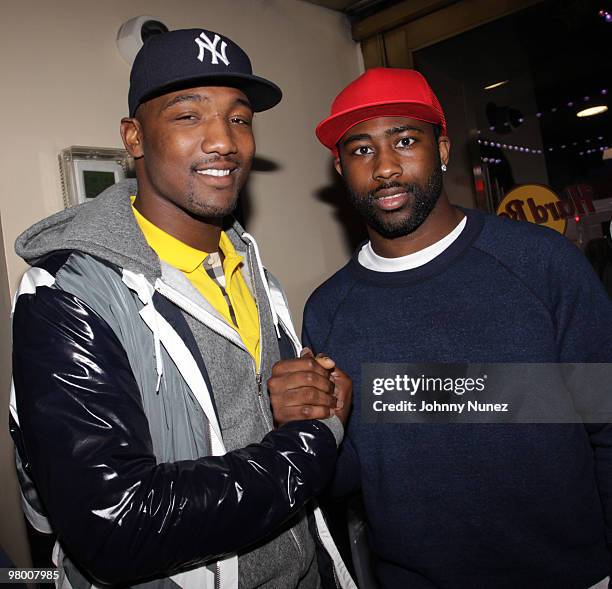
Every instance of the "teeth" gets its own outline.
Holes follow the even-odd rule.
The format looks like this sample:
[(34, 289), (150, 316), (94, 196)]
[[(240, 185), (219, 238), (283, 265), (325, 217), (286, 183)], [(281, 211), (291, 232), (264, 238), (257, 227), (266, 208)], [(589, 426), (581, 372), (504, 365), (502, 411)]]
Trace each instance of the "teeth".
[(232, 170), (226, 169), (206, 169), (204, 170), (197, 170), (197, 174), (216, 176), (220, 177), (229, 175), (231, 171)]

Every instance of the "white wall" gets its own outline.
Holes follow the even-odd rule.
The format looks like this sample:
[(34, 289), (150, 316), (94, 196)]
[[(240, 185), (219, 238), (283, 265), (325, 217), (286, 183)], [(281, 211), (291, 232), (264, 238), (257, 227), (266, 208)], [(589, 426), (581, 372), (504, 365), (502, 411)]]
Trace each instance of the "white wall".
[[(2, 58), (2, 85), (0, 120), (3, 141), (0, 147), (0, 213), (3, 223), (8, 283), (13, 293), (26, 264), (13, 253), (14, 238), (32, 223), (63, 208), (57, 159), (61, 149), (73, 145), (120, 147), (119, 119), (126, 115), (129, 69), (116, 50), (115, 37), (120, 25), (133, 16), (148, 14), (160, 17), (171, 29), (197, 27), (220, 31), (238, 42), (250, 55), (256, 73), (275, 81), (285, 92), (283, 103), (271, 111), (257, 116), (255, 127), (259, 155), (279, 165), (275, 172), (253, 172), (249, 186), (252, 214), (248, 230), (258, 238), (265, 262), (285, 285), (295, 318), (299, 324), (304, 301), (313, 288), (345, 262), (348, 255), (343, 233), (334, 219), (331, 206), (316, 198), (317, 191), (330, 184), (329, 157), (313, 136), (316, 123), (327, 114), (333, 96), (359, 73), (359, 56), (346, 21), (337, 13), (296, 0), (89, 0), (23, 0), (3, 3), (0, 12), (0, 54)], [(4, 434), (7, 414), (2, 410), (3, 451), (0, 457), (0, 519), (3, 528), (0, 543), (23, 566), (27, 565), (8, 440)], [(0, 307), (0, 371), (8, 377), (10, 361), (7, 309)], [(0, 403), (4, 409), (8, 402), (8, 378), (1, 379)], [(0, 277), (4, 277), (4, 260), (0, 254)]]

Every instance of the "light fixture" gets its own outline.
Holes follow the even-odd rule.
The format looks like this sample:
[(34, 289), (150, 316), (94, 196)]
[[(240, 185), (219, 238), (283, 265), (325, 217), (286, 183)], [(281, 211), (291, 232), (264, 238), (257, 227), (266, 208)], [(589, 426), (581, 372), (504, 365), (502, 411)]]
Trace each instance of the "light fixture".
[(141, 15), (130, 19), (122, 24), (117, 34), (116, 42), (119, 52), (126, 62), (131, 66), (136, 55), (147, 39), (156, 34), (168, 32), (168, 27), (158, 18), (153, 16)]
[(499, 87), (508, 83), (510, 81), (508, 80), (503, 80), (505, 81), (500, 81), (484, 87), (484, 90), (491, 90)]
[(612, 23), (612, 14), (607, 10), (603, 9), (598, 12), (599, 17), (600, 16), (607, 23)]
[(608, 107), (605, 105), (600, 105), (592, 107), (579, 111), (576, 116), (581, 118), (586, 117), (593, 116), (608, 111)]

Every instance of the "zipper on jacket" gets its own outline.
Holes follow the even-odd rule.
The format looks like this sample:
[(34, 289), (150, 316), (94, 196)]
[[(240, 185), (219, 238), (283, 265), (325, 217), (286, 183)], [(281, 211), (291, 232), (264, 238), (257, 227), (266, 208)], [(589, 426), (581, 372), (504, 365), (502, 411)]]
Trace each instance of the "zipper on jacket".
[[(154, 286), (155, 290), (203, 323), (210, 329), (219, 335), (227, 339), (227, 334), (217, 328), (202, 320), (201, 315), (206, 312), (181, 293), (159, 279)], [(270, 432), (274, 429), (273, 425), (269, 420), (265, 408), (262, 382), (263, 377), (253, 357), (252, 366), (254, 372), (260, 409), (266, 425)], [(249, 250), (247, 258), (253, 282), (253, 295), (259, 315), (260, 307), (256, 287), (256, 276), (253, 266), (250, 242), (248, 246)], [(293, 527), (289, 531), (295, 543), (300, 557), (305, 554), (301, 544)], [(216, 561), (215, 589), (221, 589), (221, 563)], [(263, 336), (260, 318), (259, 325), (260, 346), (259, 355), (259, 367), (261, 370), (263, 351)], [(210, 451), (212, 451), (212, 432), (210, 422), (207, 433)], [(279, 322), (287, 334), (292, 333), (278, 317)], [(337, 586), (339, 587), (336, 576), (334, 569), (334, 578)], [(241, 340), (241, 348), (248, 351)], [(268, 300), (269, 305), (272, 306), (272, 301)], [(231, 330), (238, 331), (228, 326)], [(238, 333), (238, 338), (241, 339)]]
[[(253, 358), (253, 364), (255, 372), (255, 379), (260, 403), (263, 396), (262, 387), (262, 376), (261, 372), (263, 356), (263, 334), (261, 324), (261, 316), (260, 309), (261, 309), (258, 298), (256, 286), (256, 277), (255, 270), (253, 266), (252, 254), (249, 250), (247, 257), (249, 265), (249, 270), (252, 278), (253, 286), (253, 296), (256, 306), (258, 314), (259, 334), (259, 353), (258, 362), (257, 364)], [(265, 412), (262, 410), (266, 424), (271, 427), (267, 420)], [(247, 247), (250, 251), (250, 242)]]
[[(157, 280), (154, 288), (161, 294), (207, 326), (210, 329), (219, 335), (227, 339), (227, 334), (202, 319), (202, 314), (207, 313), (188, 298), (161, 280)], [(264, 399), (262, 382), (263, 378), (261, 372), (257, 369), (255, 359), (252, 359), (252, 367), (254, 374), (257, 387), (259, 404), (266, 426), (271, 432), (274, 428), (270, 422), (264, 406)], [(249, 243), (249, 254), (247, 257), (249, 265), (249, 269), (253, 280), (253, 296), (259, 313), (260, 307), (256, 287), (255, 289), (256, 275), (253, 266), (251, 247)], [(289, 531), (295, 543), (300, 557), (305, 553), (293, 527)], [(260, 319), (259, 324), (260, 345), (259, 358), (259, 366), (261, 369), (263, 352), (263, 337), (261, 323)], [(217, 562), (217, 571), (215, 583), (220, 582), (220, 566)], [(210, 425), (208, 431), (210, 447), (212, 451), (212, 442), (210, 429)], [(242, 341), (240, 347), (248, 352)], [(282, 322), (281, 323), (288, 334), (289, 332)], [(270, 306), (273, 304), (269, 301)]]
[[(259, 333), (260, 337), (259, 354), (259, 371), (254, 359), (252, 364), (255, 375), (255, 379), (257, 386), (258, 398), (260, 409), (264, 418), (264, 422), (271, 432), (274, 428), (273, 424), (269, 420), (264, 403), (264, 399), (262, 383), (262, 376), (261, 372), (263, 355), (263, 336), (261, 322), (261, 316), (259, 300), (257, 293), (256, 282), (256, 276), (253, 264), (253, 255), (251, 251), (251, 246), (249, 243), (248, 248), (249, 249), (247, 258), (253, 283), (253, 295), (259, 315)], [(303, 557), (305, 553), (295, 531), (294, 527), (291, 527), (289, 531), (296, 545), (299, 557)], [(272, 307), (272, 301), (269, 299), (268, 304)]]
[(215, 589), (221, 589), (221, 564), (218, 560), (216, 563), (215, 584)]
[(208, 425), (207, 423), (208, 427), (206, 429), (207, 438), (208, 446), (208, 450), (210, 453), (211, 456), (213, 452), (212, 443), (212, 434), (213, 434), (212, 430), (212, 426), (210, 422), (211, 421), (207, 419)]
[[(255, 378), (258, 388), (258, 398), (260, 409), (266, 426), (271, 432), (274, 428), (273, 425), (270, 421), (266, 412), (264, 402), (265, 398), (263, 394), (262, 379), (261, 373), (256, 370), (254, 359), (252, 365), (255, 374)], [(296, 545), (299, 555), (303, 556), (305, 553), (295, 531), (294, 527), (291, 527), (289, 531)], [(262, 348), (260, 339), (260, 349)]]

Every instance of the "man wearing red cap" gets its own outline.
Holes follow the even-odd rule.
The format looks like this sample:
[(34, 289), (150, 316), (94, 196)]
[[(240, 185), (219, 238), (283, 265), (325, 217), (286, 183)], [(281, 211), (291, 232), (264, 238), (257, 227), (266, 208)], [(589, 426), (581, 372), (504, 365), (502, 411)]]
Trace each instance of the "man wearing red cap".
[(365, 73), (338, 94), (329, 117), (317, 126), (317, 137), (332, 152), (336, 169), (346, 182), (350, 200), (367, 224), (369, 239), (343, 268), (312, 293), (304, 313), (303, 342), (317, 352), (329, 353), (352, 377), (357, 393), (331, 490), (337, 497), (362, 492), (377, 580), (385, 588), (433, 589), (587, 588), (601, 582), (610, 572), (609, 542), (612, 537), (612, 426), (595, 424), (407, 423), (381, 416), (375, 424), (365, 419), (373, 390), (363, 373), (371, 363), (612, 363), (612, 311), (610, 301), (579, 250), (556, 232), (452, 206), (442, 188), (442, 176), (449, 163), (450, 144), (442, 108), (422, 74), (409, 70), (378, 68)]

